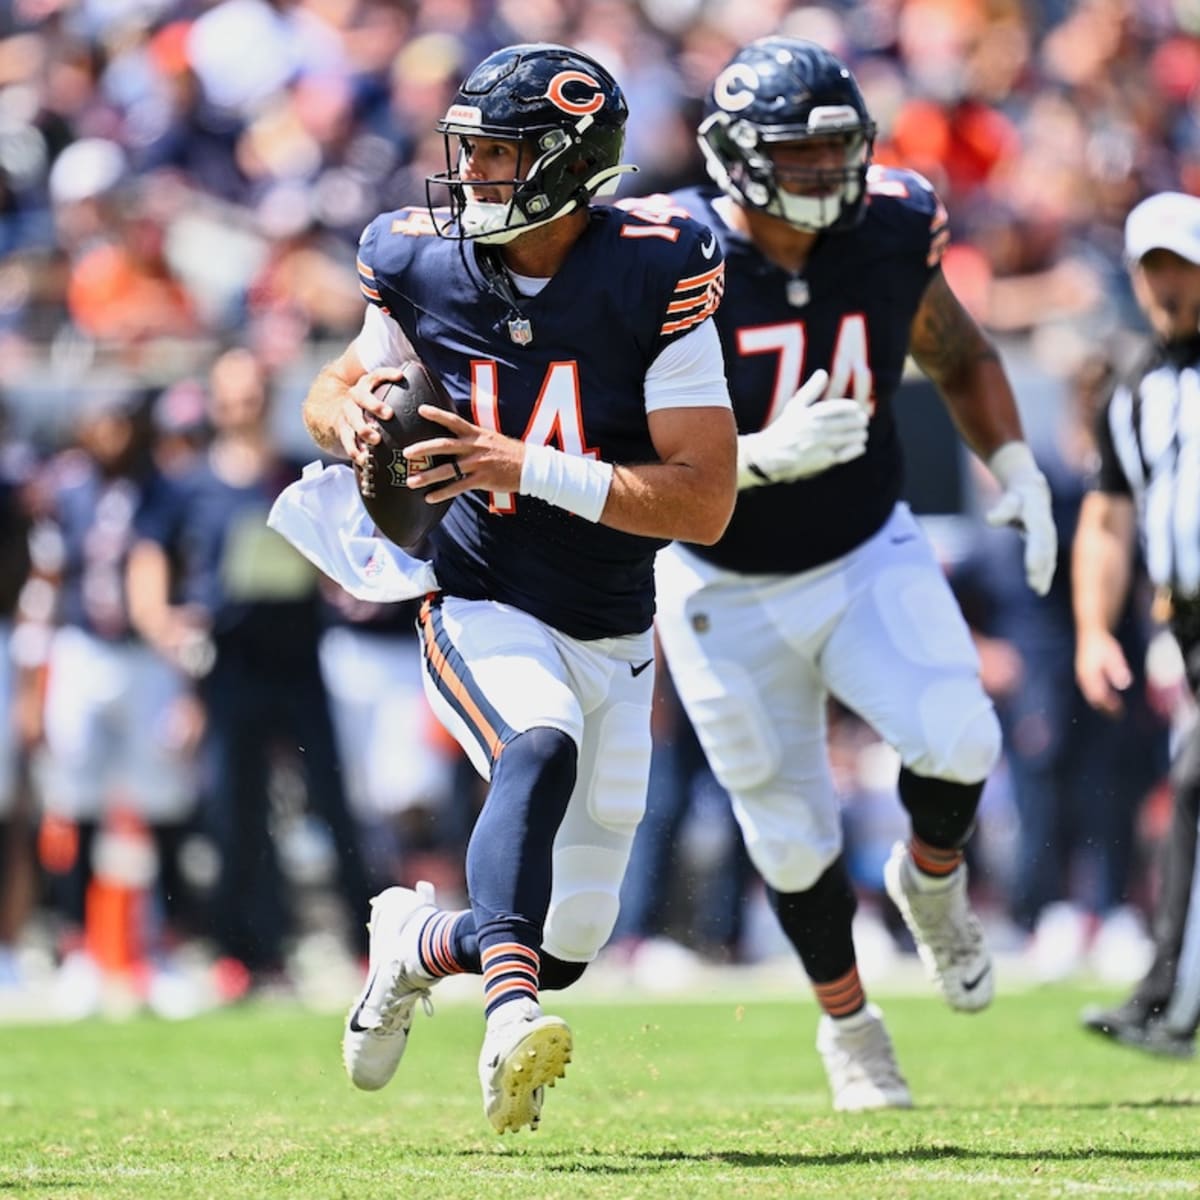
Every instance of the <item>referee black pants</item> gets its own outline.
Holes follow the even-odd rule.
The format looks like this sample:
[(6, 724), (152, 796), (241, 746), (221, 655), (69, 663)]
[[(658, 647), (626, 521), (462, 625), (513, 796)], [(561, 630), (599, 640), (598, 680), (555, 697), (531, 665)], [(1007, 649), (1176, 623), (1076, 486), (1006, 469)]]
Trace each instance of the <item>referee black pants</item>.
[[(1200, 873), (1197, 861), (1197, 832), (1200, 825), (1200, 722), (1196, 723), (1177, 753), (1172, 769), (1173, 806), (1171, 826), (1160, 852), (1161, 886), (1153, 927), (1155, 954), (1151, 966), (1134, 993), (1135, 1002), (1153, 1012), (1165, 1011), (1173, 1030), (1184, 1035), (1194, 1035), (1200, 1022)], [(1200, 702), (1200, 641), (1183, 646), (1190, 687)]]

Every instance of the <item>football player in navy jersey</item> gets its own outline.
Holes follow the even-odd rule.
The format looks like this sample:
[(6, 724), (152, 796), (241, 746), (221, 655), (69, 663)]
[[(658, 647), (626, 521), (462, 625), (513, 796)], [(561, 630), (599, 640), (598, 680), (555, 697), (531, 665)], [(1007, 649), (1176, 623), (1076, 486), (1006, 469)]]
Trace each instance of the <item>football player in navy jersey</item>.
[[(446, 384), (457, 412), (423, 409), (446, 433), (409, 448), (411, 486), (454, 501), (428, 541), (439, 589), (426, 600), (419, 619), (427, 694), (440, 718), (491, 785), (467, 850), (468, 911), (441, 911), (427, 886), (388, 889), (373, 902), (369, 979), (347, 1018), (342, 1057), (355, 1085), (372, 1090), (389, 1082), (403, 1055), (416, 1003), (447, 973), (482, 973), (487, 1027), (479, 1064), (486, 1115), (499, 1133), (538, 1124), (545, 1085), (562, 1075), (573, 1045), (565, 1022), (540, 1010), (539, 989), (569, 986), (603, 946), (616, 919), (620, 883), (645, 802), (653, 679), (654, 555), (671, 538), (712, 544), (726, 527), (735, 499), (736, 436), (712, 314), (719, 301), (724, 267), (714, 235), (686, 217), (644, 219), (589, 201), (616, 186), (627, 109), (620, 87), (603, 67), (577, 50), (543, 44), (513, 46), (490, 55), (467, 78), (439, 127), (446, 140), (446, 171), (430, 180), (428, 208), (387, 213), (372, 222), (361, 239), (358, 270), (369, 305), (361, 335), (315, 379), (304, 406), (307, 427), (322, 449), (359, 461), (379, 436), (372, 418), (389, 415), (371, 389), (414, 352)], [(418, 467), (426, 455), (449, 456), (450, 463)]]
[(1005, 492), (989, 519), (1024, 529), (1026, 580), (1039, 595), (1049, 587), (1057, 555), (1047, 485), (1025, 443), (1010, 386), (995, 350), (949, 289), (938, 263), (948, 237), (946, 212), (929, 184), (914, 172), (870, 167), (874, 127), (855, 79), (841, 62), (815, 43), (770, 36), (744, 47), (717, 76), (698, 135), (714, 185), (684, 190), (651, 205), (651, 212), (685, 212), (713, 228), (726, 259), (726, 296), (717, 317), (738, 428), (738, 503), (726, 533), (712, 545), (675, 544), (658, 557), (659, 633), (674, 681), (717, 776), (731, 794), (750, 855), (763, 876), (781, 926), (799, 954), (823, 1010), (817, 1040), (838, 1110), (907, 1106), (912, 1101), (878, 1010), (866, 1002), (850, 933), (855, 900), (843, 858), (838, 806), (827, 758), (825, 708), (829, 694), (854, 710), (900, 753), (899, 795), (911, 818), (911, 838), (893, 848), (885, 883), (950, 1006), (966, 1012), (983, 1008), (993, 996), (991, 961), (979, 923), (968, 906), (963, 858), (983, 784), (1000, 751), (1000, 726), (982, 686), (970, 635), (926, 538), (900, 497), (903, 462), (891, 405), (909, 352), (932, 379), (969, 447), (987, 463)]

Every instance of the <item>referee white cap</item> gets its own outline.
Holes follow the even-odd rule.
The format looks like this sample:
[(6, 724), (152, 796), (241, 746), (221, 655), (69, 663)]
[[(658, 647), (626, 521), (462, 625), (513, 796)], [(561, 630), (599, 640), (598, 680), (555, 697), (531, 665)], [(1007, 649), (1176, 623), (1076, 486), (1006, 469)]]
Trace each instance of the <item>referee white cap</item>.
[(1153, 249), (1166, 249), (1195, 264), (1200, 264), (1200, 197), (1177, 192), (1162, 192), (1144, 199), (1129, 212), (1125, 225), (1125, 254), (1130, 263), (1136, 263)]

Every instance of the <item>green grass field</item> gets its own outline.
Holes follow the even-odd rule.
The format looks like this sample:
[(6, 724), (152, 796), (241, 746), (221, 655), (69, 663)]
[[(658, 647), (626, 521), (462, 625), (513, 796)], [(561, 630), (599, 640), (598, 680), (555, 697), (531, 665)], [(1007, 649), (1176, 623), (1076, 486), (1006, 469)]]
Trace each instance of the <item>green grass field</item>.
[(573, 1024), (577, 1054), (565, 1081), (548, 1094), (541, 1131), (498, 1138), (482, 1116), (475, 1066), (483, 1021), (473, 1005), (443, 1004), (432, 1021), (420, 1014), (407, 1060), (390, 1088), (374, 1095), (354, 1092), (342, 1074), (339, 1056), (340, 1018), (279, 1006), (248, 1007), (174, 1025), (143, 1018), (125, 1023), (0, 1027), (0, 1196), (120, 1200), (249, 1197), (459, 1198), (794, 1197), (1136, 1197), (1200, 1195), (1200, 1062), (1159, 1061), (1077, 1032), (1074, 1016), (1087, 995), (1056, 989), (1002, 997), (978, 1017), (952, 1014), (931, 997), (884, 999), (891, 1031), (919, 1106), (912, 1111), (853, 1116), (832, 1113), (813, 1044), (816, 1016), (812, 1003), (743, 1000), (709, 1004), (643, 1003), (555, 1005)]

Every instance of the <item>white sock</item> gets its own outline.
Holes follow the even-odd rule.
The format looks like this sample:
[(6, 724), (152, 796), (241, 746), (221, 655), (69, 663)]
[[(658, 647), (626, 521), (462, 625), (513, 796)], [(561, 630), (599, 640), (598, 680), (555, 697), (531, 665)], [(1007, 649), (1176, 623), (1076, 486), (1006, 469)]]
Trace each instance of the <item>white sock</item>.
[(535, 999), (523, 997), (518, 999), (511, 1000), (494, 1010), (487, 1018), (487, 1027), (489, 1031), (516, 1021), (531, 1021), (543, 1015), (540, 1005)]
[(852, 1031), (865, 1027), (871, 1020), (872, 1015), (869, 1010), (869, 1005), (866, 1004), (856, 1012), (847, 1016), (832, 1018), (841, 1029)]
[(961, 862), (955, 870), (944, 876), (934, 876), (922, 871), (910, 862), (910, 873), (918, 891), (924, 893), (936, 893), (945, 891), (951, 887), (962, 867)]

